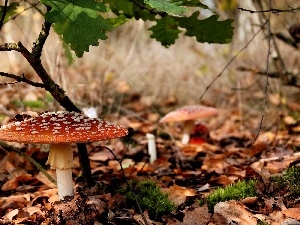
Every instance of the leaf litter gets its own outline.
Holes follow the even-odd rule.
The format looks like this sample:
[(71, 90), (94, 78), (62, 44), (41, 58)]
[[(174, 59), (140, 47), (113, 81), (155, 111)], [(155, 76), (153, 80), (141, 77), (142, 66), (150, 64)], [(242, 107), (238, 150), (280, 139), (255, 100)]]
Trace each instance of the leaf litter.
[[(192, 131), (190, 143), (185, 146), (180, 143), (182, 126), (175, 124), (167, 125), (157, 123), (161, 115), (137, 100), (134, 105), (129, 104), (128, 110), (136, 110), (138, 117), (123, 111), (119, 122), (128, 126), (131, 130), (129, 138), (125, 138), (102, 142), (96, 142), (88, 144), (89, 154), (93, 176), (95, 183), (92, 187), (87, 187), (82, 181), (78, 156), (74, 146), (75, 165), (73, 169), (73, 176), (75, 184), (75, 195), (62, 201), (58, 201), (56, 186), (44, 176), (33, 164), (26, 160), (7, 146), (0, 143), (0, 184), (1, 188), (0, 197), (0, 224), (150, 224), (184, 225), (195, 224), (256, 224), (261, 221), (270, 224), (299, 224), (299, 200), (294, 196), (290, 198), (292, 187), (288, 185), (278, 191), (278, 186), (273, 177), (284, 172), (287, 168), (298, 165), (300, 157), (298, 152), (300, 144), (298, 133), (299, 121), (293, 118), (287, 117), (283, 118), (284, 128), (276, 131), (261, 132), (256, 142), (252, 145), (253, 138), (255, 134), (251, 128), (241, 127), (234, 112), (230, 117), (228, 113), (220, 113), (218, 117), (205, 121), (205, 127), (197, 127)], [(128, 185), (132, 185), (130, 181), (140, 182), (145, 180), (154, 182), (161, 192), (167, 195), (169, 199), (175, 206), (173, 210), (155, 218), (149, 208), (137, 207), (138, 202), (129, 201), (124, 190), (128, 190)], [(231, 200), (217, 203), (212, 211), (208, 209), (206, 201), (207, 196), (219, 187), (225, 187), (243, 180), (256, 179), (256, 196), (237, 200)], [(37, 161), (46, 168), (46, 172), (55, 178), (55, 174), (49, 167), (44, 166), (47, 159), (47, 152), (41, 150), (42, 146), (14, 144), (14, 146)], [(152, 164), (148, 163), (149, 157), (147, 147), (146, 133), (152, 133), (156, 135), (157, 160)], [(168, 111), (164, 106), (158, 111)], [(205, 130), (205, 135), (201, 136), (200, 130)], [(255, 119), (251, 118), (253, 125)]]

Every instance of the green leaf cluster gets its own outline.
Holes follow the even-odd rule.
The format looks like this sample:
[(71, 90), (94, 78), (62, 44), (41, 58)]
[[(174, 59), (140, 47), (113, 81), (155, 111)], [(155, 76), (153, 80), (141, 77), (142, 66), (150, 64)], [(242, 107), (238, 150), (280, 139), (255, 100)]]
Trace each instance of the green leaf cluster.
[(51, 10), (45, 14), (45, 19), (50, 22), (54, 24), (53, 27), (56, 33), (60, 35), (65, 43), (70, 44), (71, 49), (75, 51), (76, 55), (79, 57), (83, 56), (84, 51), (88, 51), (90, 45), (97, 46), (99, 39), (103, 40), (107, 39), (106, 32), (112, 28), (111, 23), (100, 15), (100, 12), (106, 12), (106, 8), (103, 3), (91, 0), (74, 0), (70, 1), (66, 0), (41, 0), (42, 3), (52, 8)]
[[(73, 50), (78, 57), (82, 57), (85, 52), (89, 51), (89, 46), (98, 46), (99, 40), (103, 40), (107, 39), (107, 32), (122, 25), (131, 19), (150, 21), (154, 23), (149, 29), (152, 33), (150, 37), (155, 39), (160, 42), (163, 46), (168, 47), (174, 44), (179, 37), (179, 33), (184, 32), (185, 36), (195, 37), (198, 42), (219, 43), (223, 44), (231, 41), (233, 34), (232, 19), (220, 21), (218, 15), (206, 5), (197, 0), (124, 0), (120, 1), (116, 0), (101, 0), (97, 1), (93, 0), (42, 0), (40, 1), (50, 9), (45, 15), (45, 19), (53, 24), (53, 28), (57, 34), (61, 35), (63, 41)], [(203, 8), (211, 11), (213, 15), (207, 18), (200, 18), (200, 12)]]

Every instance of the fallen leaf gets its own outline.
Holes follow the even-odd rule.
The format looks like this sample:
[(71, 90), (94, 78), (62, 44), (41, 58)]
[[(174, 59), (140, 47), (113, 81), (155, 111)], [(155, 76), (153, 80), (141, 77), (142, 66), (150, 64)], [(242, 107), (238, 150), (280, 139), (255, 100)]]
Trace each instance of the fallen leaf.
[(227, 185), (232, 183), (231, 179), (229, 179), (229, 177), (225, 175), (220, 175), (219, 177), (211, 178), (209, 181), (210, 184), (217, 185)]
[(185, 215), (182, 222), (177, 221), (176, 225), (205, 225), (209, 222), (211, 215), (208, 211), (207, 205), (202, 207), (199, 207), (195, 208), (192, 210), (187, 210), (185, 211)]
[(195, 189), (191, 189), (184, 187), (183, 187), (176, 185), (172, 185), (174, 186), (170, 186), (168, 189), (164, 189), (164, 191), (168, 192), (170, 196), (169, 196), (171, 201), (177, 205), (179, 205), (185, 202), (187, 196), (195, 196), (196, 194), (196, 193)]
[(244, 208), (246, 207), (242, 205), (242, 204), (235, 201), (228, 201), (224, 202), (220, 202), (215, 205), (214, 209), (214, 213), (217, 214), (221, 215), (225, 219), (227, 224), (234, 224), (253, 225), (257, 225), (257, 221), (253, 214)]
[(287, 217), (289, 217), (300, 221), (300, 208), (289, 208), (287, 209), (282, 211), (283, 214)]

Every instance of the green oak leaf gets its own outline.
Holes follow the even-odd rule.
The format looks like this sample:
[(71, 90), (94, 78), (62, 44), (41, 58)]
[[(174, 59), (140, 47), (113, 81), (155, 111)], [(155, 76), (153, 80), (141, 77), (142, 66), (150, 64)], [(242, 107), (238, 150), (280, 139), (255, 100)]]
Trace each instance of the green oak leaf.
[(114, 27), (112, 28), (116, 28), (124, 24), (129, 20), (124, 14), (121, 14), (116, 17), (114, 18), (108, 18), (108, 19), (112, 25)]
[(183, 2), (179, 1), (176, 1), (176, 2), (168, 0), (145, 0), (144, 2), (153, 8), (159, 11), (164, 12), (168, 14), (175, 15), (183, 15), (184, 12), (186, 12), (186, 8), (181, 7), (180, 4)]
[(82, 57), (84, 52), (88, 52), (90, 44), (91, 45), (95, 46), (99, 45), (98, 39), (104, 40), (108, 38), (104, 33), (109, 30), (112, 26), (109, 21), (103, 18), (98, 12), (106, 12), (106, 8), (104, 4), (95, 1), (77, 0), (41, 0), (42, 3), (46, 5), (51, 7), (51, 11), (47, 12), (45, 15), (45, 19), (50, 22), (54, 24), (53, 27), (56, 33), (62, 36), (63, 41), (70, 44), (71, 49), (74, 50), (77, 57)]
[(133, 13), (132, 9), (133, 7), (133, 3), (131, 1), (127, 0), (102, 0), (103, 4), (109, 4), (110, 9), (116, 14), (122, 13), (126, 15), (132, 15)]
[[(17, 8), (19, 5), (19, 3), (17, 2), (13, 2), (8, 5), (7, 4), (6, 13), (4, 19), (3, 24), (7, 22), (10, 18), (11, 17), (15, 16), (17, 13)], [(4, 8), (6, 6), (0, 6), (0, 17), (1, 19), (3, 14)]]
[(198, 0), (182, 0), (181, 6), (194, 7), (200, 7), (204, 9), (210, 9), (208, 6), (202, 3)]
[(175, 17), (178, 22), (179, 26), (186, 29), (185, 35), (190, 36), (195, 36), (198, 42), (219, 43), (223, 44), (225, 43), (229, 43), (232, 39), (234, 27), (230, 24), (234, 21), (232, 19), (228, 19), (223, 21), (218, 21), (219, 15), (213, 15), (203, 20), (198, 20), (199, 13), (198, 11), (194, 13), (189, 17), (183, 17), (179, 18)]
[(175, 41), (178, 37), (178, 35), (181, 31), (178, 28), (178, 23), (173, 18), (169, 16), (165, 16), (155, 22), (157, 22), (157, 24), (148, 29), (154, 33), (149, 37), (154, 38), (158, 41), (161, 42), (162, 45), (167, 47), (175, 43)]

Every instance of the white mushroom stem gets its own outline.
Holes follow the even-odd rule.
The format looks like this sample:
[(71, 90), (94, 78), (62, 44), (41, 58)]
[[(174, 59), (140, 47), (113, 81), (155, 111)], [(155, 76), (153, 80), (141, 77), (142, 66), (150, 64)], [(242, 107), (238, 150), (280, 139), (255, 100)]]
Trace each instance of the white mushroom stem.
[(74, 164), (73, 157), (73, 152), (70, 144), (53, 144), (50, 146), (50, 150), (48, 159), (47, 164), (49, 164), (50, 165), (52, 169), (56, 169), (57, 185), (58, 191), (58, 195), (60, 200), (64, 199), (65, 196), (74, 196), (74, 191), (72, 175), (72, 168)]
[(148, 153), (150, 156), (150, 163), (153, 163), (157, 158), (156, 145), (155, 140), (155, 136), (153, 134), (147, 133), (146, 135), (148, 142)]
[(183, 126), (183, 130), (182, 141), (181, 141), (183, 145), (185, 145), (189, 143), (190, 137), (190, 133), (195, 125), (194, 120), (188, 120), (184, 122)]
[(72, 174), (72, 169), (63, 169), (65, 170), (56, 169), (57, 185), (58, 191), (58, 195), (60, 200), (63, 200), (65, 196), (74, 196), (74, 192)]

